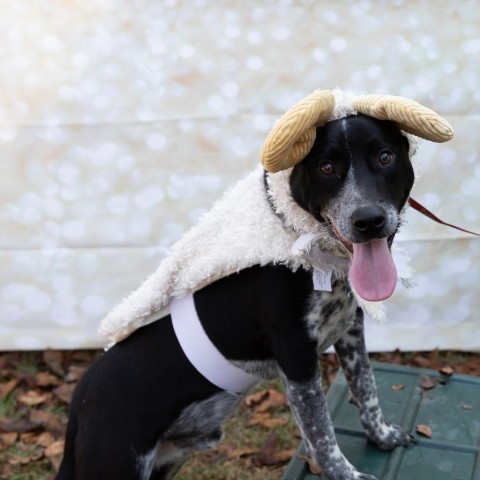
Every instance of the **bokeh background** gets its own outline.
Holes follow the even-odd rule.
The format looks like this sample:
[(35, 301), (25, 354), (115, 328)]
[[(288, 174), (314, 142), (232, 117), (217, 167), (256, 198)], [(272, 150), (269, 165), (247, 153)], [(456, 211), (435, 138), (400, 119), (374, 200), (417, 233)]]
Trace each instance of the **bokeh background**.
[[(443, 218), (477, 231), (480, 227), (480, 13), (478, 1), (369, 1), (147, 0), (39, 0), (35, 2), (0, 0), (0, 333), (1, 350), (98, 347), (104, 344), (96, 329), (103, 316), (156, 268), (168, 249), (226, 189), (257, 165), (263, 140), (274, 122), (288, 107), (317, 88), (340, 88), (362, 93), (387, 93), (411, 97), (443, 114), (455, 127), (455, 140), (441, 146), (422, 141), (415, 161), (419, 178), (412, 195)], [(411, 255), (417, 287), (407, 290), (401, 286), (387, 303), (387, 323), (380, 326), (368, 321), (370, 350), (480, 349), (480, 240), (436, 224), (410, 211), (397, 243)]]

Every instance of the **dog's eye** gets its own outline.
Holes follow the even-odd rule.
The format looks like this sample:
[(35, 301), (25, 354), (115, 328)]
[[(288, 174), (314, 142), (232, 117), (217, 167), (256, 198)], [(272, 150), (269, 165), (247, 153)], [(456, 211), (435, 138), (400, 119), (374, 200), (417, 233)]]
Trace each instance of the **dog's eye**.
[(384, 166), (386, 166), (393, 162), (394, 158), (394, 154), (392, 152), (385, 150), (380, 153), (379, 159), (379, 163)]
[(332, 175), (334, 172), (335, 171), (333, 166), (331, 162), (325, 161), (327, 162), (323, 162), (320, 166), (320, 168), (323, 174), (328, 175)]

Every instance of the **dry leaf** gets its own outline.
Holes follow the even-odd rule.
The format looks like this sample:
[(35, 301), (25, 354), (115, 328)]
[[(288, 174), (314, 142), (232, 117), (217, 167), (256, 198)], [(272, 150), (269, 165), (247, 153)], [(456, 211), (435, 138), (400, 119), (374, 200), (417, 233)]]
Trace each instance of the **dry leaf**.
[(244, 449), (234, 449), (228, 452), (227, 454), (227, 458), (230, 459), (235, 459), (250, 455), (255, 454), (259, 452), (259, 448), (246, 448)]
[(26, 456), (9, 455), (8, 459), (8, 463), (11, 465), (26, 465), (30, 463), (31, 461), (30, 457)]
[(83, 366), (77, 365), (72, 365), (68, 368), (68, 372), (65, 377), (65, 381), (69, 383), (71, 383), (78, 382), (88, 368), (88, 366), (82, 365)]
[(18, 433), (16, 432), (11, 432), (9, 433), (1, 433), (0, 436), (0, 450), (11, 446), (15, 444), (18, 438)]
[(60, 385), (62, 382), (55, 376), (50, 373), (46, 372), (38, 372), (35, 376), (35, 381), (37, 386), (42, 387), (51, 387)]
[(63, 377), (65, 373), (63, 366), (63, 357), (62, 352), (53, 350), (47, 350), (43, 352), (43, 360), (48, 367), (51, 371), (59, 376)]
[(19, 420), (3, 421), (0, 420), (0, 432), (6, 432), (4, 433), (12, 432), (16, 432), (21, 433), (28, 432), (39, 431), (43, 430), (43, 426), (39, 423), (30, 421), (23, 419), (17, 419)]
[(56, 396), (65, 403), (70, 404), (75, 386), (75, 384), (62, 384), (62, 385), (58, 387), (53, 391)]
[(283, 463), (291, 460), (295, 454), (296, 453), (296, 449), (288, 449), (290, 450), (286, 450), (276, 453), (275, 456), (279, 463)]
[(440, 369), (439, 368), (439, 372), (445, 375), (450, 376), (454, 373), (454, 369), (448, 366), (447, 366)]
[(430, 359), (426, 358), (419, 354), (418, 354), (414, 356), (414, 361), (419, 367), (426, 368), (432, 368), (432, 363)]
[(287, 399), (285, 394), (276, 390), (272, 389), (266, 389), (253, 394), (246, 397), (245, 404), (250, 408), (255, 408), (255, 411), (260, 412), (265, 412), (271, 408), (281, 406), (287, 405)]
[(435, 388), (437, 385), (437, 379), (433, 378), (429, 376), (424, 376), (421, 383), (420, 382), (420, 387), (424, 389), (425, 390), (429, 390)]
[(32, 432), (28, 432), (26, 433), (22, 433), (20, 437), (22, 442), (25, 444), (29, 445), (30, 444), (36, 444), (38, 439), (39, 435), (40, 434)]
[(52, 396), (48, 393), (39, 393), (33, 390), (31, 390), (17, 396), (17, 401), (23, 404), (28, 406), (32, 406), (39, 405), (47, 401)]
[(432, 431), (430, 427), (426, 425), (421, 425), (421, 424), (416, 426), (416, 431), (420, 434), (426, 437), (431, 438), (432, 436)]
[(47, 430), (51, 431), (55, 434), (61, 433), (64, 429), (59, 418), (54, 414), (45, 410), (41, 410), (31, 409), (29, 416), (30, 421), (43, 426)]
[(36, 440), (36, 444), (43, 447), (48, 447), (55, 442), (55, 439), (51, 432), (44, 432), (39, 435), (38, 436)]
[(405, 387), (405, 385), (401, 384), (397, 384), (399, 385), (392, 385), (391, 389), (395, 391), (399, 391), (404, 389)]
[(269, 390), (262, 390), (246, 396), (244, 402), (245, 405), (250, 408), (254, 408), (255, 407), (266, 399), (269, 395)]
[(315, 475), (320, 475), (321, 473), (321, 468), (317, 465), (315, 461), (309, 457), (305, 455), (298, 455), (297, 458), (304, 460), (308, 465), (310, 472)]
[(18, 384), (18, 380), (14, 379), (12, 379), (12, 380), (0, 385), (0, 401), (1, 401), (5, 400), (16, 387)]
[(268, 389), (268, 395), (256, 408), (256, 412), (264, 412), (268, 410), (273, 407), (277, 407), (287, 405), (287, 399), (285, 394), (272, 389)]
[(271, 433), (267, 438), (261, 448), (260, 453), (256, 459), (256, 462), (261, 465), (265, 465), (267, 466), (271, 465), (275, 465), (277, 462), (274, 456), (274, 453), (278, 445), (278, 437), (275, 433)]
[(265, 420), (270, 419), (272, 418), (272, 414), (269, 412), (256, 412), (245, 422), (245, 426), (250, 426), (262, 424)]
[(46, 448), (44, 452), (45, 457), (49, 458), (61, 455), (63, 455), (64, 449), (64, 440), (58, 440), (53, 443)]
[(287, 419), (281, 418), (271, 418), (269, 419), (265, 419), (260, 425), (265, 427), (267, 428), (271, 428), (279, 426), (285, 425), (288, 423)]
[(470, 410), (474, 407), (472, 405), (464, 403), (462, 406), (462, 409), (466, 410)]

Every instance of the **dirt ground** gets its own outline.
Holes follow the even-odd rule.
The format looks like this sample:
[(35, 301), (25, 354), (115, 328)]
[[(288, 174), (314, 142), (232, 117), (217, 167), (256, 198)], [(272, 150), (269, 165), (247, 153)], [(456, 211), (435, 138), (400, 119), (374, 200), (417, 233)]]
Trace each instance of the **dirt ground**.
[[(46, 480), (53, 479), (62, 457), (69, 404), (76, 384), (89, 365), (100, 355), (102, 351), (66, 351), (48, 350), (41, 352), (16, 352), (0, 353), (0, 480)], [(180, 480), (275, 480), (279, 478), (287, 463), (293, 456), (300, 440), (299, 432), (291, 415), (279, 381), (265, 382), (248, 396), (238, 412), (225, 426), (226, 435), (224, 440), (217, 448), (195, 456), (186, 463), (176, 478)], [(451, 351), (443, 352), (436, 351), (420, 353), (395, 351), (371, 356), (377, 361), (436, 369), (451, 367), (457, 373), (480, 375), (480, 354)], [(332, 381), (338, 368), (338, 363), (334, 354), (322, 355), (321, 364), (326, 390)]]

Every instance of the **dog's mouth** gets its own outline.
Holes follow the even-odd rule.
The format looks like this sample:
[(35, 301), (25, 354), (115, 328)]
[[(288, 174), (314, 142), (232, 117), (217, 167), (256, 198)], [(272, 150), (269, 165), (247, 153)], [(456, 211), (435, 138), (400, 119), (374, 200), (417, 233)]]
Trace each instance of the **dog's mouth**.
[(393, 293), (395, 289), (397, 281), (397, 272), (390, 249), (393, 241), (394, 234), (388, 237), (374, 239), (360, 243), (353, 243), (344, 238), (332, 222), (332, 229), (335, 235), (345, 248), (349, 251), (352, 256), (352, 263), (349, 272), (349, 277), (351, 284), (360, 297), (368, 301), (381, 301), (390, 297)]

